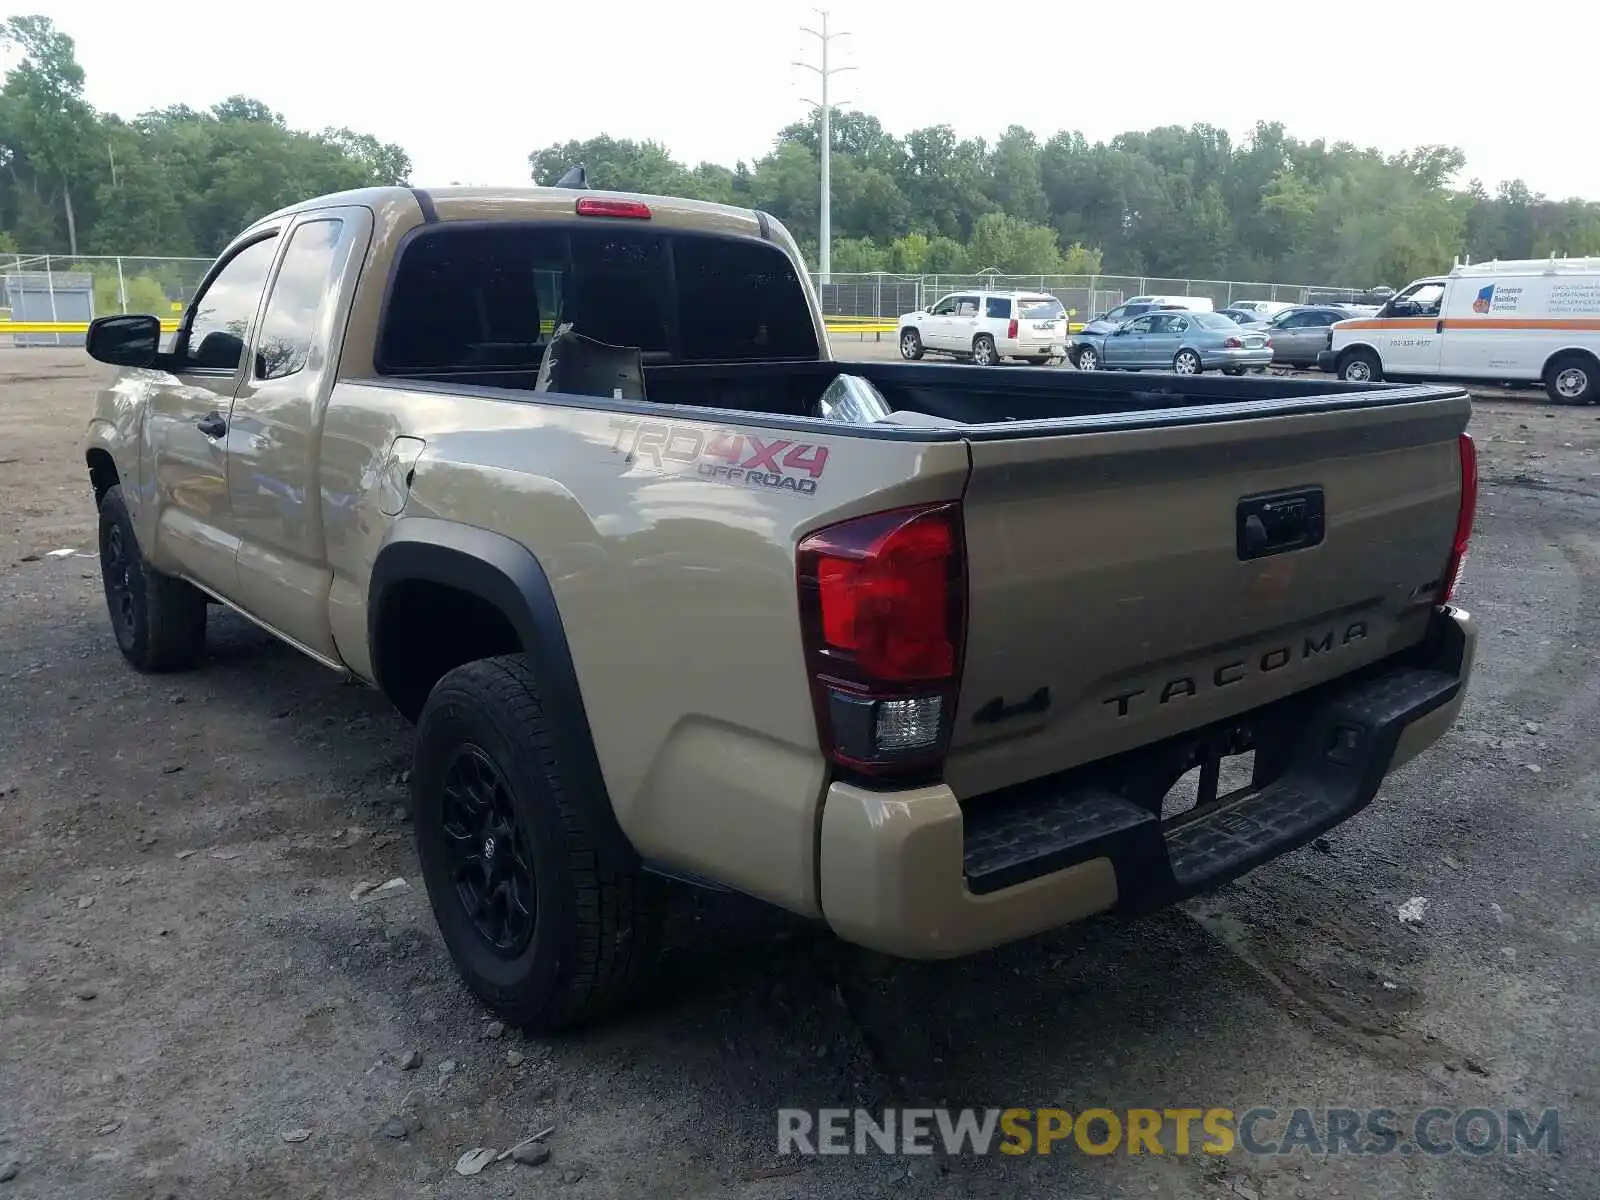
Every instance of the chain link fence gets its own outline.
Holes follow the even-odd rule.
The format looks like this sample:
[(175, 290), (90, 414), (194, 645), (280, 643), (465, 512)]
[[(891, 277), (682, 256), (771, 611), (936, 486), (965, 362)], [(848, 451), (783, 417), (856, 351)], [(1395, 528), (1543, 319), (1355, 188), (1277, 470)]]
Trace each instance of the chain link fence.
[(960, 275), (847, 274), (833, 272), (826, 285), (813, 273), (813, 280), (825, 313), (831, 317), (894, 320), (897, 316), (925, 308), (954, 291), (1035, 291), (1056, 296), (1069, 311), (1072, 321), (1086, 321), (1138, 295), (1207, 297), (1218, 310), (1242, 299), (1304, 304), (1320, 292), (1345, 292), (1349, 289), (1321, 285), (1102, 275), (1007, 275), (991, 272)]
[[(5, 336), (4, 324), (82, 323), (94, 317), (122, 313), (148, 313), (174, 321), (192, 298), (212, 260), (208, 258), (40, 255), (0, 253), (0, 339)], [(13, 344), (21, 346), (83, 345), (82, 333), (32, 332), (11, 334)]]

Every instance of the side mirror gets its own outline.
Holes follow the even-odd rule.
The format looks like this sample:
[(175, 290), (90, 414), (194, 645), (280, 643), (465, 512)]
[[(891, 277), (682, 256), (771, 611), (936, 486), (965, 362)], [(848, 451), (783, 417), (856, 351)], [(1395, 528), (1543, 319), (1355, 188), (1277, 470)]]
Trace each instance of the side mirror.
[(923, 311), (928, 314), (932, 314), (934, 310), (935, 305), (928, 305)]
[(124, 314), (93, 319), (88, 328), (85, 345), (87, 353), (94, 359), (110, 365), (141, 368), (153, 366), (159, 356), (161, 331), (159, 317), (143, 314)]

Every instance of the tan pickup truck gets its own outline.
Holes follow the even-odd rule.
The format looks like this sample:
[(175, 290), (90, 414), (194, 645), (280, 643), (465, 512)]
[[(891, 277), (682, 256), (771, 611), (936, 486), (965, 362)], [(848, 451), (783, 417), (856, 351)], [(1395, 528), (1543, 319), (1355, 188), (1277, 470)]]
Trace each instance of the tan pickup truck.
[[(1471, 621), (1449, 602), (1470, 535), (1477, 484), (1463, 390), (1278, 379), (1138, 377), (1035, 368), (836, 361), (791, 235), (766, 213), (660, 197), (535, 188), (360, 191), (319, 198), (265, 217), (235, 239), (210, 270), (168, 347), (153, 316), (103, 317), (89, 331), (89, 354), (123, 368), (99, 396), (84, 446), (116, 643), (136, 669), (161, 672), (202, 662), (209, 604), (224, 604), (331, 668), (371, 683), (418, 727), (411, 785), (420, 866), (445, 941), (471, 988), (506, 1018), (544, 1029), (578, 1022), (623, 996), (653, 955), (665, 876), (741, 892), (826, 923), (844, 939), (906, 957), (960, 956), (1109, 910), (1137, 912), (1206, 890), (1306, 842), (1369, 804), (1387, 773), (1441, 737), (1461, 707), (1475, 642)], [(882, 408), (833, 406), (841, 374)]]

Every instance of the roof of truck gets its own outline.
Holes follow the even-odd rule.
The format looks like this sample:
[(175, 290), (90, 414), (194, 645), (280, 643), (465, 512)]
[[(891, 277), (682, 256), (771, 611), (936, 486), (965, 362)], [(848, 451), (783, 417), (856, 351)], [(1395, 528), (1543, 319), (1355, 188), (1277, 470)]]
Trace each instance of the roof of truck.
[(694, 227), (748, 235), (758, 233), (777, 220), (751, 209), (683, 198), (621, 192), (543, 187), (531, 185), (513, 187), (457, 186), (433, 188), (391, 186), (355, 189), (314, 197), (277, 210), (259, 219), (251, 228), (300, 212), (338, 206), (360, 206), (372, 209), (379, 220), (397, 218), (409, 224), (420, 214), (425, 221), (477, 221), (567, 219), (574, 217), (577, 201), (584, 198), (637, 201), (647, 205), (652, 219), (674, 227)]

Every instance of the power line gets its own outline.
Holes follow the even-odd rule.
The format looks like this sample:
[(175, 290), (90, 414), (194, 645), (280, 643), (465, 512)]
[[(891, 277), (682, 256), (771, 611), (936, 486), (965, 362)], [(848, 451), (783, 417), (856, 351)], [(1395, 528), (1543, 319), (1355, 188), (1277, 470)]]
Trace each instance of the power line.
[(829, 14), (824, 9), (814, 9), (821, 17), (821, 31), (803, 26), (801, 30), (817, 38), (820, 45), (821, 66), (797, 60), (794, 64), (816, 74), (821, 82), (821, 103), (817, 106), (821, 111), (820, 150), (820, 252), (819, 272), (820, 282), (824, 284), (831, 282), (831, 198), (830, 175), (831, 135), (831, 108), (829, 100), (829, 84), (832, 76), (855, 68), (851, 66), (830, 67), (830, 44), (833, 39), (849, 35), (845, 31), (830, 32), (828, 26)]

